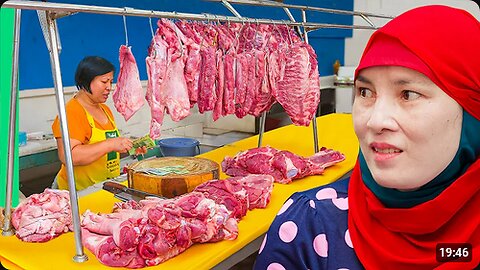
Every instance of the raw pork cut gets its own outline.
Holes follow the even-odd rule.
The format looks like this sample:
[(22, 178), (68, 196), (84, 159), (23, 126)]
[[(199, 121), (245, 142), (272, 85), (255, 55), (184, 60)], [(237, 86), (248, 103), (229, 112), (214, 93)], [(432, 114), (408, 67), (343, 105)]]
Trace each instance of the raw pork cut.
[(271, 175), (261, 174), (249, 174), (243, 177), (231, 177), (224, 180), (225, 181), (234, 181), (239, 183), (246, 189), (247, 193), (248, 205), (248, 209), (251, 210), (257, 208), (265, 208), (269, 202), (273, 188), (274, 179)]
[[(308, 126), (315, 115), (320, 99), (320, 90), (317, 57), (312, 47), (300, 39), (293, 29), (283, 25), (241, 23), (213, 24), (183, 21), (172, 22), (166, 19), (160, 19), (156, 35), (166, 44), (166, 58), (156, 59), (157, 64), (147, 57), (147, 70), (150, 80), (155, 81), (159, 75), (164, 81), (158, 86), (160, 98), (148, 98), (152, 95), (147, 88), (147, 100), (152, 108), (151, 137), (159, 137), (164, 110), (170, 114), (173, 120), (177, 121), (188, 115), (189, 109), (197, 104), (199, 113), (212, 111), (213, 121), (217, 120), (222, 116), (233, 114), (240, 118), (250, 115), (257, 117), (268, 111), (275, 102), (279, 102), (284, 108), (294, 124)], [(166, 66), (165, 76), (155, 74), (153, 66)], [(188, 98), (190, 107), (185, 106)], [(154, 57), (149, 50), (149, 57)]]
[(224, 239), (233, 240), (238, 237), (238, 222), (246, 213), (248, 209), (265, 208), (270, 200), (274, 179), (269, 175), (255, 175), (251, 174), (243, 177), (234, 177), (223, 180), (211, 180), (196, 187), (193, 192), (171, 199), (162, 199), (155, 197), (149, 197), (138, 202), (130, 201), (115, 204), (113, 213), (107, 214), (96, 214), (87, 210), (82, 216), (82, 240), (85, 246), (104, 264), (110, 266), (134, 268), (157, 265), (179, 254), (195, 243), (216, 242)]
[[(151, 42), (149, 49), (149, 54), (146, 58), (146, 62), (148, 79), (147, 90), (145, 98), (150, 106), (151, 112), (150, 137), (155, 139), (160, 137), (165, 111), (169, 114), (173, 121), (180, 121), (190, 114), (190, 107), (189, 92), (186, 80), (187, 75), (192, 81), (195, 70), (194, 63), (193, 56), (187, 56), (188, 50), (194, 55), (191, 49), (195, 48), (195, 44), (188, 43), (188, 46), (182, 45), (181, 40), (185, 42), (190, 42), (172, 22), (166, 19), (162, 19), (157, 22), (158, 28)], [(186, 62), (189, 66), (185, 67)]]
[(297, 43), (289, 47), (285, 52), (285, 56), (282, 69), (284, 69), (283, 76), (276, 84), (276, 88), (274, 92), (275, 99), (281, 104), (285, 111), (289, 116), (293, 123), (297, 125), (308, 126), (313, 118), (318, 106), (320, 99), (320, 90), (318, 70), (318, 65), (313, 66), (312, 53), (314, 54), (313, 49), (310, 50), (310, 45), (301, 43)]
[(198, 108), (200, 113), (213, 110), (217, 99), (215, 88), (215, 83), (217, 71), (216, 66), (216, 51), (217, 49), (215, 43), (217, 32), (213, 26), (200, 23), (193, 23), (194, 30), (198, 33), (202, 33), (202, 38), (200, 51), (201, 59), (198, 98)]
[(46, 188), (41, 194), (33, 194), (19, 204), (11, 216), (12, 224), (16, 231), (16, 236), (23, 241), (30, 242), (45, 242), (73, 229), (72, 226), (70, 204), (68, 191), (51, 189)]
[(184, 73), (187, 86), (189, 99), (190, 100), (191, 108), (197, 102), (198, 98), (200, 71), (201, 60), (200, 51), (200, 45), (201, 41), (199, 36), (190, 24), (184, 21), (178, 21), (175, 23), (178, 28), (183, 34), (181, 37), (183, 36), (182, 42), (187, 50), (188, 55), (186, 59)]
[(109, 235), (95, 234), (84, 228), (82, 228), (82, 239), (83, 245), (93, 253), (97, 258), (101, 262), (110, 266), (116, 267), (139, 268), (144, 267), (145, 263), (136, 250), (129, 251), (120, 249), (115, 243), (113, 239), (113, 236)]
[(232, 216), (239, 220), (246, 215), (248, 208), (248, 202), (246, 189), (239, 183), (235, 181), (216, 180), (212, 180), (204, 183), (196, 187), (194, 191), (198, 192), (202, 192), (206, 197), (213, 199), (216, 203), (220, 204), (225, 205), (228, 210), (232, 212)]
[(165, 79), (167, 67), (167, 49), (168, 45), (157, 33), (152, 40), (149, 50), (149, 54), (146, 58), (146, 65), (148, 80), (145, 98), (150, 106), (151, 114), (150, 133), (150, 137), (154, 139), (159, 138), (161, 134), (161, 130), (163, 122), (165, 109), (165, 102), (161, 100), (161, 96), (160, 87)]
[(134, 268), (156, 265), (169, 259), (184, 251), (194, 243), (214, 242), (226, 239), (231, 240), (236, 239), (238, 232), (237, 222), (225, 206), (216, 203), (199, 192), (192, 192), (175, 198), (164, 200), (152, 197), (137, 203), (126, 202), (115, 206), (116, 212), (108, 214), (96, 214), (86, 211), (82, 216), (82, 240), (86, 247), (105, 265), (112, 266)]
[(161, 97), (160, 102), (165, 105), (167, 111), (170, 115), (173, 121), (179, 121), (190, 115), (190, 104), (187, 86), (184, 73), (186, 55), (186, 51), (179, 40), (186, 39), (174, 23), (169, 20), (165, 19), (158, 20), (158, 27), (157, 34), (164, 38), (165, 42), (168, 44), (167, 53), (167, 67), (165, 77), (161, 84), (159, 89)]
[(131, 47), (121, 45), (119, 52), (120, 69), (115, 90), (113, 94), (113, 99), (115, 107), (120, 114), (124, 116), (126, 122), (144, 105), (144, 95), (142, 85), (141, 85), (139, 73), (136, 61), (131, 51)]
[(267, 146), (248, 150), (238, 153), (234, 158), (226, 156), (222, 162), (222, 169), (228, 176), (244, 176), (250, 174), (267, 174), (273, 176), (276, 182), (286, 184), (290, 183), (293, 179), (297, 179), (311, 175), (322, 174), (325, 168), (335, 164), (344, 160), (345, 156), (339, 152), (322, 147), (322, 150), (310, 157), (306, 158), (296, 155), (288, 151), (281, 151)]
[(217, 69), (217, 74), (215, 84), (215, 92), (217, 99), (214, 106), (213, 113), (213, 120), (215, 121), (219, 119), (222, 115), (224, 108), (223, 102), (224, 98), (225, 78), (225, 66), (223, 56), (223, 54), (221, 50), (217, 50), (216, 57), (217, 61), (216, 65)]

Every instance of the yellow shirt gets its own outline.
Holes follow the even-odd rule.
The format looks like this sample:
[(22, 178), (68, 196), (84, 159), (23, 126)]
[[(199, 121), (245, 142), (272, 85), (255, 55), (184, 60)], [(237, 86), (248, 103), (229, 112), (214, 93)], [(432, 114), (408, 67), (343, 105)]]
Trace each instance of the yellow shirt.
[[(118, 137), (120, 135), (113, 119), (113, 115), (107, 105), (100, 104), (109, 119), (108, 123), (103, 125), (97, 122), (83, 107), (76, 98), (72, 98), (66, 105), (66, 110), (69, 133), (70, 138), (78, 140), (83, 144), (92, 144), (110, 138)], [(74, 176), (77, 190), (81, 190), (96, 183), (101, 182), (107, 179), (117, 177), (120, 173), (120, 167), (119, 154), (116, 152), (109, 152), (95, 161), (87, 165), (82, 165), (74, 166)], [(57, 176), (58, 187), (61, 189), (68, 189), (66, 165), (62, 164)], [(51, 127), (55, 138), (61, 139), (62, 137), (58, 115)]]

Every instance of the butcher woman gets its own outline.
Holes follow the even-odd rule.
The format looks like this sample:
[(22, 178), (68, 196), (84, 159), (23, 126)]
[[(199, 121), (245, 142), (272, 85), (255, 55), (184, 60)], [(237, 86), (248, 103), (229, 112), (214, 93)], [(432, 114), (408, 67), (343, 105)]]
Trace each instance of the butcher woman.
[(254, 269), (473, 269), (480, 264), (480, 51), (480, 22), (466, 11), (446, 6), (434, 5), (412, 9), (393, 19), (371, 36), (355, 73), (355, 97), (352, 114), (354, 129), (361, 145), (358, 159), (350, 178), (293, 195), (283, 205), (269, 229), (259, 250)]
[[(97, 56), (89, 56), (81, 60), (77, 67), (75, 75), (75, 80), (78, 91), (72, 99), (67, 102), (66, 111), (70, 140), (70, 145), (74, 169), (75, 186), (78, 191), (99, 182), (119, 176), (120, 172), (120, 164), (119, 153), (124, 153), (132, 148), (132, 142), (129, 138), (121, 137), (115, 123), (113, 115), (108, 106), (104, 104), (107, 100), (111, 92), (115, 68), (108, 60)], [(58, 115), (51, 127), (57, 142), (59, 159), (63, 163), (52, 185), (61, 189), (68, 189), (67, 174), (65, 163), (64, 148)]]

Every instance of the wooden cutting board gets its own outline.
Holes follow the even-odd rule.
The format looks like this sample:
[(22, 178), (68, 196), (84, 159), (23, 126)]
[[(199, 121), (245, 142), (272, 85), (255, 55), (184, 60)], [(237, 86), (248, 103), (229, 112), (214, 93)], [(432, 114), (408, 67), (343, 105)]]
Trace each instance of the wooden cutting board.
[[(198, 185), (204, 182), (214, 179), (218, 179), (219, 175), (219, 164), (209, 159), (194, 157), (161, 157), (152, 159), (144, 160), (129, 165), (127, 169), (128, 181), (128, 187), (136, 189), (170, 198), (192, 191)], [(155, 173), (160, 173), (166, 175), (148, 174), (149, 169)]]

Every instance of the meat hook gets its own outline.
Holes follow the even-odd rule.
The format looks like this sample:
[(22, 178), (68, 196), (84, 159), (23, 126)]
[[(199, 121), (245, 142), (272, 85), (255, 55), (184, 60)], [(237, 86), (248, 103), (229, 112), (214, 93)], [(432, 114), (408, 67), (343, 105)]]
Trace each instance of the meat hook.
[(282, 22), (284, 22), (287, 30), (290, 43), (291, 46), (293, 43), (291, 36), (290, 30), (291, 30), (288, 26), (288, 25), (283, 19)]
[(150, 29), (152, 37), (153, 39), (154, 37), (154, 33), (152, 23), (152, 17), (154, 13), (152, 9), (151, 12), (152, 16), (149, 17), (149, 21)]
[(126, 21), (126, 17), (127, 9), (125, 6), (124, 8), (123, 20), (124, 26), (125, 36), (126, 44), (124, 45), (128, 46), (128, 35)]

